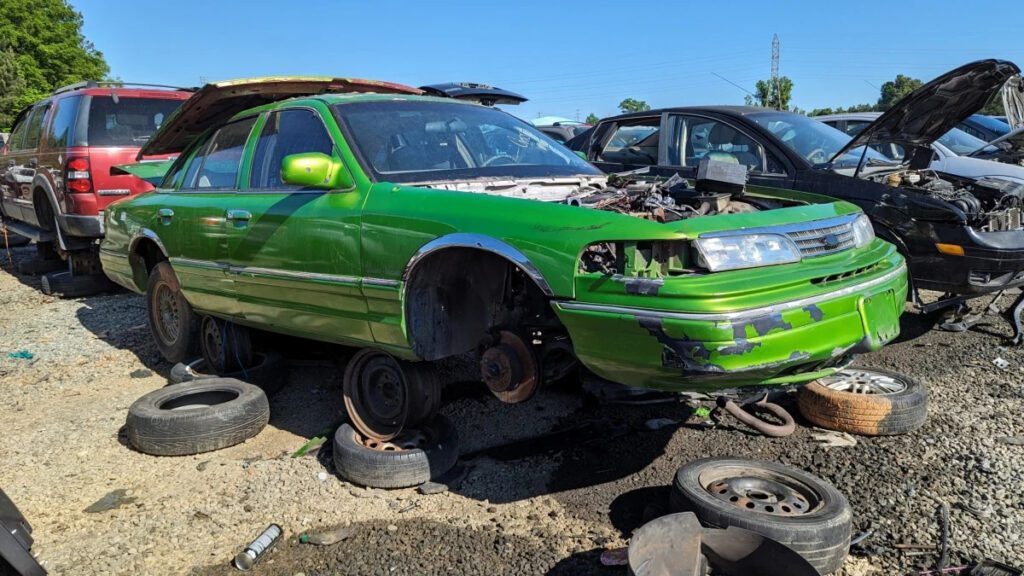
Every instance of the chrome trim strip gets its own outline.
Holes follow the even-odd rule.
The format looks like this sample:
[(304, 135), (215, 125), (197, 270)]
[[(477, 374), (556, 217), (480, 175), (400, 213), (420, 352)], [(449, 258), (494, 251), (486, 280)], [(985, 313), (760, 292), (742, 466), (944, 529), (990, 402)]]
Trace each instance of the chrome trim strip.
[(397, 280), (364, 277), (361, 283), (365, 286), (396, 288), (400, 286), (401, 282)]
[(100, 247), (99, 251), (100, 253), (109, 257), (118, 258), (127, 260), (129, 258), (128, 255), (112, 250), (105, 248)]
[(564, 309), (607, 313), (612, 314), (625, 314), (642, 317), (683, 320), (712, 321), (734, 321), (767, 315), (804, 307), (862, 291), (887, 282), (906, 271), (905, 263), (877, 278), (830, 292), (818, 295), (757, 308), (725, 313), (697, 313), (675, 312), (584, 303), (569, 301), (555, 301), (556, 305)]
[(703, 233), (697, 237), (706, 238), (740, 236), (759, 233), (786, 234), (796, 232), (802, 232), (821, 228), (851, 224), (861, 214), (861, 212), (823, 219), (773, 226), (768, 226), (752, 228), (742, 228), (731, 230)]
[(246, 267), (228, 266), (228, 272), (233, 274), (240, 275), (246, 274), (272, 277), (281, 279), (298, 280), (308, 280), (338, 284), (351, 285), (358, 285), (359, 281), (358, 277), (308, 272), (286, 270), (256, 267)]
[(189, 267), (214, 270), (227, 271), (229, 267), (227, 264), (217, 262), (179, 257), (170, 257), (169, 262), (173, 265), (180, 265)]
[(412, 257), (408, 262), (402, 277), (402, 281), (408, 281), (411, 273), (415, 266), (431, 253), (446, 248), (474, 248), (493, 253), (503, 257), (519, 267), (534, 281), (544, 294), (550, 297), (555, 295), (538, 269), (520, 251), (504, 242), (484, 235), (469, 233), (455, 233), (437, 238), (423, 245)]

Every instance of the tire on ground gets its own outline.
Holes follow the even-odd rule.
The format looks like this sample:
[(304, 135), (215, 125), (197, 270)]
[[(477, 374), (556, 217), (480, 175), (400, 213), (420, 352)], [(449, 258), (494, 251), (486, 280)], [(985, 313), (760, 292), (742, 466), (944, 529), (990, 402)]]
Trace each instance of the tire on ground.
[(275, 351), (254, 353), (254, 361), (251, 366), (239, 371), (217, 375), (208, 372), (208, 364), (204, 358), (199, 358), (187, 363), (179, 362), (171, 368), (168, 379), (171, 384), (207, 380), (213, 378), (232, 378), (255, 385), (263, 389), (266, 394), (271, 395), (278, 391), (285, 385), (287, 376), (287, 367), (281, 354)]
[[(150, 272), (146, 293), (147, 307), (147, 320), (155, 343), (162, 356), (171, 363), (181, 362), (193, 355), (198, 345), (198, 323), (197, 316), (181, 292), (180, 285), (169, 263), (165, 261), (157, 264)], [(179, 329), (174, 338), (170, 338), (157, 324), (162, 322), (159, 316), (159, 304), (155, 301), (158, 296), (157, 291), (169, 290), (173, 301), (177, 307), (180, 324)]]
[(4, 232), (0, 231), (0, 248), (11, 248), (25, 246), (31, 241), (29, 238), (13, 233), (8, 230), (5, 237)]
[[(823, 575), (838, 571), (848, 553), (852, 527), (852, 510), (845, 496), (829, 483), (804, 471), (773, 462), (724, 457), (712, 457), (689, 462), (677, 471), (671, 491), (671, 507), (674, 512), (694, 512), (704, 525), (717, 528), (736, 526), (750, 530), (786, 545), (806, 559)], [(738, 470), (756, 470), (773, 477), (788, 477), (814, 492), (820, 499), (820, 503), (809, 513), (791, 516), (782, 516), (744, 509), (711, 495), (700, 480), (702, 474), (720, 468), (734, 468)]]
[(343, 423), (335, 433), (333, 447), (334, 464), (337, 472), (343, 479), (360, 485), (381, 488), (401, 488), (419, 485), (440, 477), (454, 466), (458, 457), (458, 439), (456, 429), (444, 415), (437, 415), (431, 422), (420, 427), (427, 440), (418, 448), (399, 450), (382, 450), (369, 448), (360, 441), (361, 437), (351, 424)]
[(75, 298), (88, 296), (115, 289), (116, 285), (107, 278), (104, 274), (74, 275), (69, 271), (46, 273), (41, 278), (42, 291), (46, 294), (61, 296), (67, 298)]
[(144, 453), (166, 456), (195, 454), (225, 448), (242, 442), (256, 435), (269, 422), (269, 404), (265, 393), (258, 387), (234, 379), (212, 378), (161, 388), (141, 397), (129, 407), (126, 425), (127, 436), (132, 446)]
[(872, 369), (870, 370), (904, 381), (906, 389), (890, 394), (861, 394), (831, 389), (815, 381), (800, 388), (798, 395), (798, 407), (802, 416), (816, 425), (826, 429), (868, 436), (893, 435), (908, 433), (922, 426), (927, 418), (928, 392), (926, 387), (917, 380), (905, 375), (885, 370)]

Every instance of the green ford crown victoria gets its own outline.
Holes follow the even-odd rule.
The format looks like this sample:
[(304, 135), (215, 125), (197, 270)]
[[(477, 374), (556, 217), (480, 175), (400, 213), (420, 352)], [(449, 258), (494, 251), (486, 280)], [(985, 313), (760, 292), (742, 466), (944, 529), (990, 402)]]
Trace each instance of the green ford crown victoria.
[(504, 401), (523, 401), (545, 380), (565, 375), (578, 363), (602, 378), (633, 387), (706, 391), (745, 385), (799, 383), (832, 373), (855, 353), (874, 351), (897, 335), (907, 288), (905, 264), (892, 245), (876, 239), (866, 217), (852, 204), (804, 193), (737, 185), (732, 166), (709, 163), (703, 180), (644, 181), (642, 174), (610, 179), (531, 126), (500, 110), (454, 99), (423, 96), (419, 90), (395, 84), (336, 78), (264, 78), (207, 85), (166, 121), (140, 154), (181, 154), (170, 166), (137, 165), (140, 173), (165, 174), (156, 191), (111, 205), (100, 256), (107, 276), (131, 290), (147, 294), (151, 330), (165, 358), (180, 362), (199, 338), (195, 325), (246, 327), (365, 348), (349, 365), (345, 381), (346, 406), (364, 432), (381, 437), (436, 408), (436, 388), (423, 373), (433, 361), (474, 354), (484, 382)]

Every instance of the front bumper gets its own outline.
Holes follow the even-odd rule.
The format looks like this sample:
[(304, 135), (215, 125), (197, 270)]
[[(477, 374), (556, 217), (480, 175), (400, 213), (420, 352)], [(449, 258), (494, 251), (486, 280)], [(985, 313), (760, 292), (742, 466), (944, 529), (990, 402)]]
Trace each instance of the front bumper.
[(738, 386), (808, 381), (829, 373), (853, 353), (876, 350), (899, 334), (899, 321), (908, 288), (905, 264), (900, 259), (898, 265), (836, 285), (834, 290), (812, 296), (734, 312), (710, 313), (675, 312), (570, 301), (553, 302), (553, 307), (570, 334), (577, 357), (588, 368), (603, 378), (631, 386), (676, 391), (708, 391)]

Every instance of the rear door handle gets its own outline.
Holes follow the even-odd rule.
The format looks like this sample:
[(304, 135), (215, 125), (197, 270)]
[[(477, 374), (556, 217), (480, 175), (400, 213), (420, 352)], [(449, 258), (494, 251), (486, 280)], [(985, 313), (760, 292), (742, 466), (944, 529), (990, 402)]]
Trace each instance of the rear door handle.
[(162, 208), (158, 210), (157, 214), (160, 220), (161, 224), (168, 225), (170, 224), (174, 214), (173, 210), (169, 208)]
[(252, 217), (252, 215), (249, 211), (237, 209), (232, 209), (227, 211), (226, 216), (228, 220), (240, 222), (245, 222), (249, 221)]

